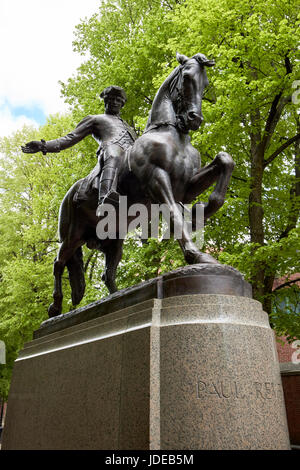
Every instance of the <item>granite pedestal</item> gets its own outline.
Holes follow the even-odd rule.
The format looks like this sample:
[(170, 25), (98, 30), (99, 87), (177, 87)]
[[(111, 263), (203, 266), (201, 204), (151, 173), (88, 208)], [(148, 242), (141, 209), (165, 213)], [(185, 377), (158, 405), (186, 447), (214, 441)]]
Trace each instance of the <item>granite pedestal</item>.
[[(221, 266), (194, 265), (120, 292), (89, 306), (47, 321), (35, 332), (34, 339), (24, 347), (15, 363), (3, 439), (3, 449), (164, 449), (289, 449), (289, 440), (279, 367), (273, 333), (260, 303), (252, 299), (249, 286), (238, 272), (232, 268)], [(211, 289), (211, 282), (215, 282), (215, 289)]]

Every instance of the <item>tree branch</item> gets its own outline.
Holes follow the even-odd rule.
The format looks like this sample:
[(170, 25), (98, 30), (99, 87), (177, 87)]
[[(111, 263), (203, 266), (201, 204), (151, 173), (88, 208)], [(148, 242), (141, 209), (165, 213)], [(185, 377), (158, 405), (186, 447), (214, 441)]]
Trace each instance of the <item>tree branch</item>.
[[(265, 153), (265, 151), (269, 145), (270, 141), (283, 110), (286, 104), (291, 101), (291, 96), (285, 97), (283, 95), (283, 90), (281, 90), (275, 97), (272, 103), (266, 123), (264, 132), (261, 144), (263, 153)], [(292, 67), (288, 56), (286, 54), (285, 58), (285, 62), (286, 76), (292, 72)]]
[(86, 262), (84, 266), (84, 272), (87, 272), (88, 267), (95, 253), (96, 252), (92, 250), (89, 254)]
[[(300, 197), (300, 140), (298, 137), (295, 142), (295, 153), (294, 157), (295, 167), (295, 178), (294, 183), (290, 189), (290, 197), (291, 205), (288, 217), (287, 225), (285, 229), (281, 234), (279, 239), (282, 239), (288, 236), (289, 232), (296, 227), (300, 212), (300, 206), (298, 202)], [(295, 117), (297, 126), (298, 136), (300, 136), (300, 118), (296, 115)]]
[(275, 130), (277, 123), (278, 123), (285, 105), (291, 100), (291, 97), (282, 97), (282, 91), (276, 95), (272, 103), (266, 123), (261, 143), (263, 155), (268, 147), (271, 139)]
[(246, 183), (247, 183), (247, 179), (240, 177), (232, 175), (231, 178), (234, 179), (239, 180), (237, 181), (242, 181)]
[(206, 101), (212, 104), (215, 104), (216, 103), (216, 99), (214, 98), (210, 98), (203, 96), (203, 101)]
[(144, 96), (145, 100), (151, 105), (153, 104), (153, 100), (148, 97), (145, 95)]
[(288, 286), (292, 284), (300, 281), (300, 278), (298, 278), (293, 280), (283, 283), (285, 284), (282, 284), (274, 289), (273, 292), (274, 292), (280, 289)]
[(266, 168), (266, 166), (270, 164), (279, 154), (293, 143), (300, 139), (300, 134), (298, 134), (293, 137), (289, 139), (283, 144), (269, 157), (264, 161), (263, 167)]
[(287, 54), (285, 57), (285, 63), (286, 73), (287, 75), (292, 73), (292, 66), (289, 58)]

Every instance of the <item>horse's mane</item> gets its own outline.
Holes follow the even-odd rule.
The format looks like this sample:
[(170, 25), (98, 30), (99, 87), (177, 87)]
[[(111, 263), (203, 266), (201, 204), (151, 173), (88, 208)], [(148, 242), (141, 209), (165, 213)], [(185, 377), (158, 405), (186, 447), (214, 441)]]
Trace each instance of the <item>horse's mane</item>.
[(182, 72), (182, 65), (178, 65), (173, 71), (170, 75), (169, 77), (168, 84), (168, 88), (170, 95), (170, 97), (173, 102), (177, 100), (179, 92), (181, 88), (182, 78), (181, 70)]
[[(170, 92), (170, 97), (173, 103), (177, 101), (179, 97), (182, 84), (182, 69), (184, 68), (184, 64), (180, 64), (180, 65), (176, 67), (166, 80), (164, 84), (168, 86), (169, 94)], [(201, 65), (210, 67), (216, 64), (213, 60), (208, 60), (203, 54), (199, 53), (193, 56), (190, 60), (195, 59)]]
[(175, 68), (163, 83), (159, 89), (153, 101), (152, 108), (149, 115), (147, 124), (145, 130), (147, 130), (151, 122), (153, 116), (152, 111), (154, 105), (161, 96), (165, 94), (168, 94), (173, 105), (172, 105), (175, 110), (176, 106), (174, 105), (178, 100), (180, 93), (180, 89), (182, 81), (181, 76), (182, 65), (180, 65)]
[[(152, 125), (171, 123), (175, 124), (178, 120), (176, 115), (180, 115), (183, 104), (182, 87), (183, 82), (182, 79), (182, 72), (187, 62), (193, 59), (203, 66), (214, 66), (214, 60), (209, 60), (202, 54), (198, 53), (189, 59), (185, 56), (181, 56), (181, 60), (179, 59), (180, 64), (175, 68), (160, 87), (153, 101), (145, 131), (146, 133)], [(161, 113), (161, 107), (164, 106), (164, 113)], [(164, 115), (167, 116), (164, 120)], [(160, 112), (157, 112), (158, 108)]]

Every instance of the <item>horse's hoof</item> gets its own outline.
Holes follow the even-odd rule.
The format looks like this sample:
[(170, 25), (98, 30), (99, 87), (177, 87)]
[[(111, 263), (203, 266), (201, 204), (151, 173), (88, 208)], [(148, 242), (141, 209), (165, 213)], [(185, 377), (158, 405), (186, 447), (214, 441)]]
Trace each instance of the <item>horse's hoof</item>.
[(110, 294), (112, 294), (118, 291), (118, 289), (116, 285), (117, 284), (108, 284), (110, 285), (106, 285), (108, 289)]
[(60, 315), (61, 311), (62, 310), (59, 310), (56, 306), (55, 308), (54, 304), (51, 304), (48, 309), (48, 314), (49, 318), (50, 318)]
[(231, 156), (226, 152), (222, 151), (218, 153), (216, 157), (221, 166), (225, 167), (233, 171), (235, 164)]

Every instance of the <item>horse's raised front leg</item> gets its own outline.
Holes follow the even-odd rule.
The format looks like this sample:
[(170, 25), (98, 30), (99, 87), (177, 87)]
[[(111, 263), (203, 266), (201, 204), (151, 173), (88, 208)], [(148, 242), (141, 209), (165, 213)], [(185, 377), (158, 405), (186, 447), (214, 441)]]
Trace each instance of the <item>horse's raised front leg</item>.
[(201, 263), (219, 263), (213, 257), (208, 254), (200, 252), (192, 240), (186, 223), (184, 219), (180, 205), (176, 203), (174, 197), (169, 176), (167, 172), (160, 168), (156, 168), (153, 172), (151, 180), (148, 186), (148, 191), (154, 200), (167, 205), (169, 210), (170, 216), (171, 229), (176, 235), (186, 261), (190, 264)]
[[(225, 152), (219, 152), (213, 161), (208, 165), (203, 168), (195, 175), (191, 178), (185, 199), (188, 202), (193, 200), (211, 186), (217, 180), (217, 183), (204, 208), (204, 219), (205, 221), (215, 213), (224, 203), (226, 194), (232, 173), (235, 165), (230, 155)], [(193, 208), (193, 213), (195, 213), (195, 204)]]
[(117, 291), (118, 289), (115, 281), (117, 268), (122, 256), (123, 246), (124, 239), (115, 239), (110, 242), (104, 250), (105, 256), (105, 270), (102, 276), (102, 280), (104, 281), (110, 293), (111, 294)]

